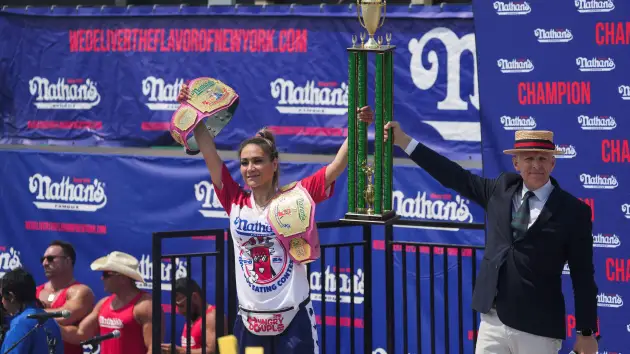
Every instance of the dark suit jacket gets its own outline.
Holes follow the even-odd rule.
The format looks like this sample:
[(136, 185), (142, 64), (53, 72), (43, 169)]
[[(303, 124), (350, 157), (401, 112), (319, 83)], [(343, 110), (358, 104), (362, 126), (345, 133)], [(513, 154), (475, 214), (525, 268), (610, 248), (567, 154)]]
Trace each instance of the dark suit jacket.
[(591, 211), (589, 206), (560, 188), (557, 182), (552, 178), (554, 188), (535, 223), (530, 227), (524, 237), (514, 241), (510, 224), (512, 219), (512, 199), (514, 194), (521, 189), (523, 181), (519, 174), (504, 173), (492, 180), (475, 175), (420, 143), (411, 154), (411, 159), (444, 186), (452, 189), (482, 206), (486, 211), (486, 242), (484, 256), (480, 266), (472, 301), (473, 308), (480, 313), (487, 313), (495, 302), (499, 318), (507, 326), (533, 334), (565, 340), (566, 334), (565, 305), (561, 285), (562, 270), (566, 261), (569, 265), (575, 300), (576, 330), (588, 329), (597, 330), (597, 288), (594, 278)]

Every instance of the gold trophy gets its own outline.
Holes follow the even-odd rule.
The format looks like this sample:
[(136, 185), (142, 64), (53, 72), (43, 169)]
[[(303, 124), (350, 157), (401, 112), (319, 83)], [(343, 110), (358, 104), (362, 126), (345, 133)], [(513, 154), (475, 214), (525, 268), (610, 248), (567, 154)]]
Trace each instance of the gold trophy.
[[(396, 47), (389, 44), (393, 36), (388, 32), (385, 37), (388, 44), (383, 44), (383, 39), (380, 35), (376, 41), (374, 37), (376, 30), (384, 24), (386, 4), (385, 0), (357, 0), (357, 13), (360, 25), (368, 31), (369, 39), (364, 43), (366, 37), (364, 31), (358, 36), (362, 41), (358, 44), (356, 35), (352, 35), (352, 47), (348, 48), (349, 72), (348, 87), (348, 210), (343, 220), (384, 224), (388, 224), (398, 218), (392, 207), (393, 189), (393, 139), (384, 140), (384, 125), (393, 119), (393, 54)], [(368, 140), (367, 135), (367, 124), (357, 120), (357, 109), (367, 105), (368, 89), (367, 77), (368, 57), (370, 53), (376, 55), (375, 76), (375, 101), (373, 105), (375, 112), (374, 165), (367, 165)]]
[[(369, 39), (362, 47), (366, 49), (378, 49), (381, 45), (374, 39), (374, 35), (377, 29), (383, 26), (385, 18), (386, 0), (368, 0), (370, 1), (357, 0), (357, 13), (361, 26), (366, 29), (369, 35)], [(381, 17), (381, 8), (383, 10), (383, 14)]]

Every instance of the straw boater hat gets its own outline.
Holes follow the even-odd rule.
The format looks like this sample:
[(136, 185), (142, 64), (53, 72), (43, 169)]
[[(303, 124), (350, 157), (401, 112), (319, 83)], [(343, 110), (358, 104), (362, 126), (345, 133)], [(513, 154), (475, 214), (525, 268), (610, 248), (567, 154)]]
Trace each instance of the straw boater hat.
[(139, 263), (136, 258), (128, 254), (118, 251), (114, 251), (106, 256), (96, 259), (91, 265), (91, 269), (94, 271), (110, 271), (119, 273), (137, 281), (144, 283), (144, 279), (138, 269)]
[(504, 150), (504, 153), (512, 155), (522, 152), (528, 151), (543, 152), (550, 152), (556, 155), (564, 154), (562, 151), (557, 149), (553, 141), (553, 132), (549, 131), (521, 130), (515, 132), (515, 141), (513, 149)]

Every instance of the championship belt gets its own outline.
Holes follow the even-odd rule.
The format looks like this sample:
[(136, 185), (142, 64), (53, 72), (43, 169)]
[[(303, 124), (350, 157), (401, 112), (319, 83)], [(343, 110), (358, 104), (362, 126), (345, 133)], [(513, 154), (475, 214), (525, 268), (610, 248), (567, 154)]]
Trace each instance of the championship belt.
[(300, 183), (294, 182), (284, 187), (280, 188), (280, 194), (273, 198), (269, 206), (267, 214), (267, 220), (282, 245), (289, 250), (289, 254), (292, 260), (299, 264), (304, 264), (312, 262), (318, 259), (321, 253), (318, 232), (314, 218), (316, 205), (307, 190)]
[(184, 146), (188, 154), (197, 154), (199, 149), (193, 133), (196, 126), (202, 121), (213, 136), (216, 137), (221, 131), (231, 120), (239, 103), (239, 96), (233, 89), (222, 82), (212, 78), (202, 77), (191, 81), (189, 85), (190, 95), (190, 99), (182, 103), (172, 116), (170, 124), (170, 132), (175, 141)]

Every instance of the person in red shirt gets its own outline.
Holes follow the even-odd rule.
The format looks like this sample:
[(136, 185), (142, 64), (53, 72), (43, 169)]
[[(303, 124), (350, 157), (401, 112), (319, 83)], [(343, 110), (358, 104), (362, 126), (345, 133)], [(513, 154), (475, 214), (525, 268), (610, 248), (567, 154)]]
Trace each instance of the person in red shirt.
[[(62, 329), (62, 334), (66, 340), (72, 343), (79, 343), (98, 335), (105, 335), (117, 330), (121, 333), (119, 337), (105, 340), (100, 343), (100, 354), (152, 354), (152, 324), (153, 316), (151, 295), (137, 288), (136, 282), (145, 282), (138, 269), (138, 261), (134, 256), (121, 252), (115, 251), (96, 260), (91, 265), (92, 270), (101, 272), (105, 290), (113, 294), (100, 300), (89, 315), (82, 320), (78, 326), (70, 326)], [(162, 311), (155, 316), (160, 316), (164, 329), (164, 315)]]
[[(74, 277), (74, 267), (76, 260), (76, 253), (73, 246), (69, 243), (63, 241), (55, 240), (47, 248), (41, 260), (45, 275), (48, 280), (45, 284), (39, 285), (36, 289), (36, 296), (44, 306), (45, 311), (50, 312), (65, 310), (70, 311), (70, 318), (59, 318), (55, 319), (60, 326), (76, 325), (92, 311), (94, 304), (94, 295), (91, 289), (87, 286), (76, 281)], [(79, 345), (69, 343), (64, 341), (64, 354), (83, 354), (83, 348)]]
[[(193, 279), (187, 278), (181, 278), (176, 280), (174, 290), (176, 294), (176, 300), (177, 312), (181, 314), (187, 318), (191, 317), (192, 328), (190, 332), (191, 340), (188, 346), (187, 341), (188, 329), (185, 323), (181, 336), (181, 346), (176, 346), (176, 352), (179, 354), (185, 354), (189, 345), (191, 349), (191, 354), (198, 354), (202, 353), (201, 349), (202, 341), (202, 311), (206, 310), (206, 332), (205, 336), (206, 344), (206, 353), (211, 354), (216, 352), (216, 310), (215, 306), (207, 304), (201, 288)], [(165, 342), (162, 346), (162, 354), (171, 354), (171, 344)], [(191, 312), (189, 316), (187, 310), (187, 298), (189, 295), (191, 299)], [(227, 322), (224, 316), (224, 333), (227, 333)]]

